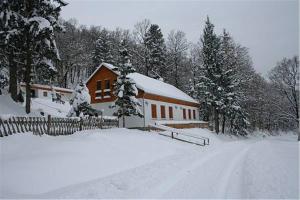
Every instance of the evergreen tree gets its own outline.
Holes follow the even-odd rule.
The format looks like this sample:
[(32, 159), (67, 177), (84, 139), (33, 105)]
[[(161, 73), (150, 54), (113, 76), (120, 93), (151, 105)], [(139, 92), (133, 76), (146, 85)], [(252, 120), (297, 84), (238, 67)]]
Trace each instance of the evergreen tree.
[(166, 67), (165, 62), (166, 48), (162, 32), (158, 25), (154, 24), (152, 24), (148, 30), (145, 36), (145, 43), (149, 53), (148, 57), (149, 56), (146, 68), (147, 69), (146, 74), (151, 76), (152, 74), (152, 77), (157, 79), (166, 77)]
[(93, 57), (93, 59), (95, 66), (97, 66), (103, 62), (109, 63), (114, 65), (115, 63), (114, 59), (113, 58), (111, 50), (112, 46), (110, 37), (108, 31), (104, 29), (101, 33), (100, 37), (97, 40), (95, 45), (95, 49)]
[(136, 116), (143, 117), (143, 115), (139, 108), (139, 106), (141, 106), (140, 102), (136, 99), (137, 94), (138, 96), (138, 91), (136, 87), (136, 85), (134, 81), (128, 77), (128, 74), (136, 72), (135, 71), (135, 70), (132, 66), (130, 60), (130, 54), (128, 53), (126, 40), (122, 40), (121, 47), (119, 51), (120, 52), (119, 69), (118, 67), (119, 74), (115, 87), (115, 95), (117, 99), (113, 107), (117, 107), (117, 111), (113, 114), (119, 117), (120, 119), (122, 116), (123, 123), (123, 127), (125, 127), (125, 116), (138, 115)]
[(214, 125), (216, 133), (219, 133), (219, 116), (221, 108), (223, 104), (222, 95), (222, 87), (221, 76), (222, 72), (219, 53), (220, 51), (220, 40), (214, 32), (214, 25), (210, 22), (208, 16), (205, 27), (202, 40), (203, 49), (202, 47), (203, 67), (204, 75), (200, 77), (200, 83), (198, 84), (199, 90), (202, 94), (204, 98), (205, 107), (210, 110), (207, 112), (210, 116), (208, 117), (214, 116)]
[(1, 6), (7, 7), (6, 11), (2, 11), (0, 16), (5, 18), (4, 25), (5, 31), (1, 32), (1, 37), (5, 39), (4, 47), (10, 47), (11, 42), (17, 37), (22, 39), (22, 44), (17, 48), (20, 49), (20, 57), (23, 64), (24, 72), (24, 80), (26, 84), (26, 104), (25, 109), (28, 114), (30, 111), (30, 96), (31, 98), (30, 86), (32, 79), (33, 72), (42, 66), (48, 66), (45, 68), (51, 71), (55, 71), (55, 67), (53, 65), (52, 61), (60, 58), (56, 46), (54, 35), (54, 31), (62, 31), (62, 26), (58, 23), (58, 19), (61, 9), (61, 7), (67, 5), (63, 0), (36, 0), (26, 1), (16, 0), (11, 2), (5, 1), (1, 2)]
[(248, 122), (247, 118), (247, 114), (241, 106), (241, 103), (243, 100), (244, 95), (239, 89), (241, 83), (238, 75), (238, 71), (236, 54), (235, 45), (233, 41), (228, 32), (224, 30), (221, 39), (220, 52), (221, 74), (221, 82), (222, 84), (220, 88), (221, 97), (223, 101), (222, 106), (220, 110), (220, 115), (221, 113), (223, 117), (222, 124), (222, 132), (225, 133), (226, 119), (228, 118), (230, 122), (230, 132), (234, 134), (246, 135), (247, 133), (246, 129)]
[(21, 27), (24, 25), (24, 17), (19, 13), (21, 12), (20, 8), (24, 6), (24, 1), (18, 0), (10, 1), (4, 0), (0, 2), (0, 52), (1, 56), (0, 60), (2, 67), (7, 68), (9, 72), (9, 91), (13, 100), (17, 102), (17, 92), (18, 74), (23, 67), (19, 64), (23, 62), (21, 53), (22, 49), (23, 42), (22, 31)]

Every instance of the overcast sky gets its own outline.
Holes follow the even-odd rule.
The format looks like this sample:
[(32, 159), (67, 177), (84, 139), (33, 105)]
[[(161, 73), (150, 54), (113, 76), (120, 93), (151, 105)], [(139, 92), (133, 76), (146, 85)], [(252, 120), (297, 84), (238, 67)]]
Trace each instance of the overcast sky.
[(297, 0), (266, 0), (262, 1), (246, 0), (224, 0), (202, 1), (198, 0), (190, 1), (173, 0), (149, 1), (124, 1), (83, 0), (65, 0), (70, 4), (62, 9), (62, 17), (65, 19), (76, 18), (80, 24), (87, 25), (96, 25), (105, 27), (109, 29), (113, 29), (117, 27), (133, 30), (134, 24), (146, 18), (159, 25), (164, 33), (165, 38), (171, 29), (185, 31), (188, 41), (195, 42), (199, 41), (207, 14), (215, 26), (217, 34), (220, 34), (224, 28), (228, 30), (235, 40), (244, 46), (248, 47), (256, 70), (264, 75), (280, 60), (284, 57), (290, 57), (299, 53), (299, 12), (299, 4)]

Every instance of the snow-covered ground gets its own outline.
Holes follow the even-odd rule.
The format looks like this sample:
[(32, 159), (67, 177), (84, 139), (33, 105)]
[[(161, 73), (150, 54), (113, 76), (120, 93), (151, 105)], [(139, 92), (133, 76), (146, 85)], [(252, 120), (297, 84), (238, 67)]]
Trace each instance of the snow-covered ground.
[(299, 189), (298, 180), (298, 156), (299, 144), (295, 135), (262, 138), (254, 137), (249, 139), (224, 136), (217, 136), (204, 129), (190, 129), (182, 130), (191, 134), (210, 136), (210, 145), (203, 147), (182, 142), (150, 132), (124, 129), (111, 129), (107, 130), (95, 130), (87, 131), (68, 136), (53, 137), (47, 136), (34, 136), (30, 134), (18, 134), (0, 139), (1, 150), (0, 198), (138, 198), (297, 198)]
[[(68, 113), (69, 112), (71, 107), (68, 101), (64, 103), (66, 104), (62, 104), (54, 102), (50, 99), (36, 98), (32, 98), (31, 101), (31, 108), (32, 112), (28, 115), (31, 116), (41, 116), (41, 112), (44, 112), (44, 116), (49, 114), (56, 117), (65, 117)], [(22, 103), (24, 104), (14, 102), (8, 94), (3, 94), (5, 95), (0, 95), (0, 115), (9, 115), (22, 116), (26, 116), (25, 109), (25, 103)]]

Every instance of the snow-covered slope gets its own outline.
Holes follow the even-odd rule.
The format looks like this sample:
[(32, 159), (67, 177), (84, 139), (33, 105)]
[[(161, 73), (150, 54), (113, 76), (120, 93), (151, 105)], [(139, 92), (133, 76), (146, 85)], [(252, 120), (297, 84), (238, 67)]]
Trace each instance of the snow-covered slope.
[(36, 98), (32, 99), (32, 109), (40, 113), (41, 111), (45, 113), (46, 115), (49, 114), (53, 116), (60, 117), (66, 117), (71, 108), (70, 104), (67, 101), (63, 104), (58, 103), (54, 102), (50, 99), (49, 99)]
[(4, 114), (19, 115), (26, 115), (24, 107), (20, 104), (13, 101), (9, 95), (5, 94), (1, 95), (0, 96), (0, 114)]
[(24, 104), (14, 102), (8, 94), (3, 94), (5, 95), (0, 95), (0, 115), (5, 116), (15, 115), (16, 116), (41, 116), (40, 112), (44, 112), (45, 115), (49, 114), (53, 116), (61, 117), (65, 117), (69, 111), (70, 110), (70, 106), (68, 102), (65, 102), (65, 104), (61, 104), (53, 102), (49, 99), (35, 98), (31, 99), (31, 108), (32, 112), (28, 115), (26, 114)]
[(30, 134), (18, 134), (0, 139), (1, 148), (0, 155), (1, 170), (0, 185), (0, 198), (104, 198), (227, 198), (298, 198), (298, 152), (299, 144), (296, 140), (296, 136), (291, 135), (283, 137), (268, 137), (264, 139), (253, 138), (249, 139), (232, 138), (225, 136), (218, 136), (205, 129), (190, 129), (182, 130), (192, 134), (210, 137), (210, 145), (202, 147), (185, 143), (162, 136), (155, 133), (124, 129), (112, 129), (108, 130), (95, 130), (87, 131), (68, 136), (55, 137), (45, 136), (34, 136)]

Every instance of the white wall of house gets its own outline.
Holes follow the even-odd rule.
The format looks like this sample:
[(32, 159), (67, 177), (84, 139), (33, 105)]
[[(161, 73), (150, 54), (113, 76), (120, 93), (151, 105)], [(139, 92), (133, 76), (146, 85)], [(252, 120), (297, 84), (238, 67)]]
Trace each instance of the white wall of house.
[[(137, 116), (133, 116), (127, 117), (125, 118), (126, 126), (127, 127), (146, 127), (150, 124), (154, 124), (155, 121), (164, 120), (185, 121), (194, 120), (199, 120), (199, 109), (194, 107), (182, 105), (171, 103), (169, 103), (153, 100), (139, 98), (138, 100), (140, 101), (141, 105), (142, 105), (140, 109), (141, 109), (142, 113), (144, 113), (144, 118), (141, 118)], [(107, 116), (112, 116), (116, 108), (110, 108), (113, 103), (114, 102), (106, 102), (104, 103), (100, 103), (92, 104), (92, 107), (98, 110), (103, 110), (103, 114)], [(152, 115), (151, 104), (155, 104), (156, 108), (157, 118), (152, 118)], [(165, 106), (165, 118), (161, 118), (161, 105)], [(173, 107), (173, 119), (169, 119), (169, 107)], [(183, 109), (186, 109), (186, 119), (183, 119)], [(189, 119), (189, 115), (188, 112), (189, 108), (191, 111), (191, 119)], [(195, 110), (195, 119), (193, 117), (193, 110)], [(122, 127), (122, 119), (120, 119), (120, 127)]]
[[(37, 98), (48, 99), (52, 99), (51, 93), (53, 93), (49, 90), (38, 88), (38, 89), (36, 88), (31, 89), (35, 91), (35, 97)], [(64, 101), (69, 101), (71, 99), (72, 93), (58, 92), (57, 93), (61, 94), (63, 102)], [(21, 90), (24, 94), (25, 96), (26, 92), (25, 87), (21, 87)]]

